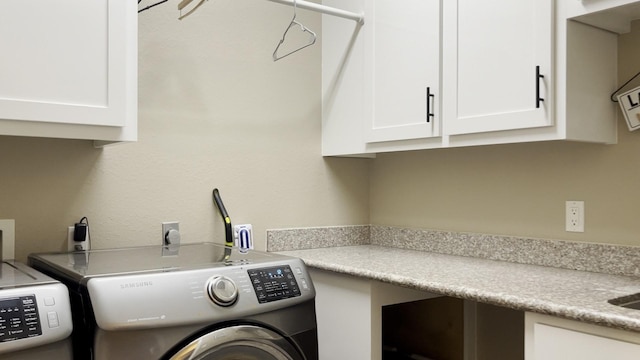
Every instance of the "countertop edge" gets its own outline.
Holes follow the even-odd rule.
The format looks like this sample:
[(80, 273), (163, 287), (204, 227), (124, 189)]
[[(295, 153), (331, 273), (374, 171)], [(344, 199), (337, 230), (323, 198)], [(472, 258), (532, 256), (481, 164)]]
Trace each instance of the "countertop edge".
[[(539, 313), (608, 327), (636, 332), (640, 332), (640, 319), (633, 318), (611, 312), (606, 312), (563, 304), (552, 301), (520, 296), (516, 293), (498, 292), (489, 291), (480, 287), (458, 286), (441, 282), (436, 282), (369, 269), (359, 266), (352, 266), (314, 258), (313, 252), (319, 250), (327, 251), (327, 247), (323, 249), (311, 249), (295, 251), (282, 251), (277, 253), (301, 258), (308, 267), (382, 282), (437, 294), (481, 302), (489, 304), (511, 308), (517, 310)], [(402, 250), (421, 253), (425, 256), (435, 255), (427, 252), (412, 250)], [(486, 261), (489, 267), (494, 260), (475, 259), (475, 261)], [(358, 245), (353, 247), (381, 247), (377, 245)], [(538, 269), (538, 265), (519, 265)], [(450, 255), (444, 255), (460, 258), (465, 257)], [(606, 275), (601, 276), (620, 277), (615, 275)], [(563, 269), (556, 269), (560, 271), (568, 271)]]

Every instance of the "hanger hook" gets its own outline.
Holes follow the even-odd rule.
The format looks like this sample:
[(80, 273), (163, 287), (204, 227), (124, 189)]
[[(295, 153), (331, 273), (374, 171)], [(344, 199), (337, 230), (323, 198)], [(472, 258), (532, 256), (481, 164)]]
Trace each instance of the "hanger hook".
[[(282, 37), (272, 55), (273, 61), (279, 60), (294, 53), (314, 44), (316, 40), (316, 34), (312, 31), (296, 20), (296, 15), (297, 1), (293, 0), (294, 13), (292, 19), (290, 23), (283, 33)], [(280, 47), (284, 42), (288, 32), (295, 27), (299, 27), (301, 31), (310, 35), (309, 41), (304, 45), (287, 53), (283, 55), (278, 54)]]

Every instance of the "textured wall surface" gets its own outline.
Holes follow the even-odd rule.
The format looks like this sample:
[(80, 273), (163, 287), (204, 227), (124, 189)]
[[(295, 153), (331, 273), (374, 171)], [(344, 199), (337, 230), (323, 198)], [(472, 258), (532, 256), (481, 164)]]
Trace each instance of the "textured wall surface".
[[(183, 21), (177, 20), (176, 4), (168, 3), (139, 14), (139, 142), (94, 149), (91, 142), (83, 141), (11, 137), (0, 137), (0, 218), (16, 219), (17, 258), (24, 259), (29, 252), (66, 250), (66, 228), (84, 216), (89, 218), (93, 248), (160, 244), (162, 221), (180, 220), (183, 242), (224, 241), (224, 227), (211, 199), (211, 190), (218, 186), (233, 223), (253, 223), (257, 248), (264, 248), (267, 228), (356, 224), (368, 224), (368, 175), (370, 160), (352, 159), (323, 159), (320, 154), (321, 138), (320, 43), (274, 63), (271, 56), (293, 14), (291, 7), (264, 1), (217, 0), (204, 3), (198, 11)], [(320, 34), (320, 15), (299, 9), (297, 19)]]
[[(386, 154), (379, 155), (373, 164), (371, 180), (371, 224), (523, 236), (540, 238), (633, 245), (640, 245), (640, 222), (638, 218), (640, 199), (640, 132), (629, 132), (620, 113), (618, 127), (619, 141), (617, 145), (600, 145), (564, 142), (548, 142), (461, 148)], [(619, 78), (621, 85), (640, 70), (640, 23), (636, 22), (631, 33), (619, 36)], [(585, 200), (585, 233), (565, 233), (565, 204), (566, 200)], [(639, 86), (637, 81), (630, 86)]]

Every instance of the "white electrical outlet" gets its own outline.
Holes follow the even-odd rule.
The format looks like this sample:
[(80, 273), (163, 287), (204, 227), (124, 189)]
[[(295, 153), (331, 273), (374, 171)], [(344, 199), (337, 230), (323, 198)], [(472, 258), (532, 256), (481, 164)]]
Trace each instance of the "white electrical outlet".
[(179, 221), (170, 221), (168, 222), (161, 222), (162, 228), (162, 236), (161, 245), (180, 245), (181, 236), (179, 228)]
[(2, 260), (13, 259), (15, 258), (15, 219), (0, 219), (0, 242), (2, 253), (1, 251)]
[(584, 218), (584, 201), (566, 201), (566, 232), (584, 232), (584, 227), (585, 223)]

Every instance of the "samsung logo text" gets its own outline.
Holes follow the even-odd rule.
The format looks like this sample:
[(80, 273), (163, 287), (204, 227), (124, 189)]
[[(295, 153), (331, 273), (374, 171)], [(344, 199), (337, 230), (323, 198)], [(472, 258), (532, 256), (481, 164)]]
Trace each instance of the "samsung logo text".
[(140, 281), (136, 282), (132, 282), (128, 283), (120, 284), (120, 288), (123, 290), (129, 289), (140, 288), (148, 287), (153, 286), (153, 282), (151, 281)]

